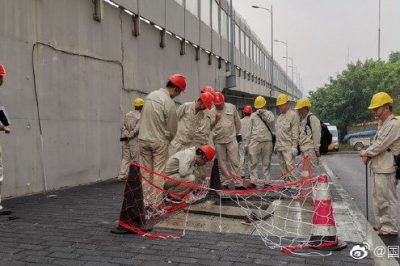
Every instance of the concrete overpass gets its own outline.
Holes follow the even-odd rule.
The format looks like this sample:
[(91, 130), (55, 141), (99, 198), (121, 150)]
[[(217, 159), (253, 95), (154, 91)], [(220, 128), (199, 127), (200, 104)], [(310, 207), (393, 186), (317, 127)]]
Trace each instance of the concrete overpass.
[[(252, 101), (256, 95), (264, 95), (272, 101), (280, 91), (288, 93), (293, 100), (301, 97), (301, 92), (290, 79), (286, 90), (286, 74), (276, 62), (272, 62), (268, 51), (242, 18), (234, 11), (234, 30), (230, 31), (230, 10), (227, 0), (116, 0), (112, 2), (73, 0), (0, 0), (0, 62), (6, 66), (8, 75), (0, 92), (1, 105), (5, 105), (12, 120), (12, 135), (0, 137), (4, 152), (5, 178), (2, 196), (12, 196), (32, 193), (103, 180), (117, 175), (120, 158), (119, 128), (123, 115), (130, 107), (131, 100), (163, 86), (168, 75), (178, 72), (184, 73), (189, 81), (187, 91), (176, 99), (178, 103), (194, 100), (198, 95), (199, 88), (209, 85), (226, 94), (228, 101), (236, 103), (239, 107)], [(234, 32), (234, 64), (230, 62), (229, 49), (231, 32)], [(274, 79), (274, 88), (271, 88), (270, 67), (275, 64)], [(230, 77), (230, 67), (234, 65), (236, 75)]]

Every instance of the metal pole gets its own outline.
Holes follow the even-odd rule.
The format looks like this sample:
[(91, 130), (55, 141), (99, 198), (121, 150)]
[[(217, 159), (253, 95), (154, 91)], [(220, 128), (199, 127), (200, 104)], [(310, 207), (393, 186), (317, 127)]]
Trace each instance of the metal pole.
[(378, 33), (378, 60), (382, 59), (381, 58), (380, 55), (381, 37), (381, 0), (379, 0), (379, 16), (378, 14), (379, 18)]
[(286, 92), (288, 92), (288, 58), (287, 60), (288, 56), (288, 42), (286, 39)]
[(230, 25), (231, 29), (231, 43), (230, 47), (231, 53), (231, 65), (230, 63), (231, 70), (231, 74), (232, 76), (235, 75), (234, 58), (234, 51), (235, 33), (234, 23), (233, 12), (233, 0), (230, 0), (230, 17), (231, 21)]
[(293, 57), (291, 58), (292, 66), (292, 81), (294, 82), (293, 78), (294, 72), (294, 66), (293, 61)]
[(369, 202), (368, 187), (369, 189), (368, 184), (368, 163), (365, 164), (365, 168), (366, 184), (366, 216), (368, 222), (369, 219)]
[(270, 95), (272, 96), (272, 92), (274, 89), (274, 61), (273, 44), (274, 40), (273, 35), (273, 7), (271, 4), (270, 14), (271, 12), (271, 56), (272, 60), (271, 69), (271, 91)]

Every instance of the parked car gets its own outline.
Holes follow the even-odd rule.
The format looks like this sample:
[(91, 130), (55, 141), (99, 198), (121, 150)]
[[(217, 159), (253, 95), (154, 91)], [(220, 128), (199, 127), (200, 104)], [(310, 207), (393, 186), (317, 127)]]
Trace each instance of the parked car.
[(332, 141), (331, 145), (328, 146), (328, 151), (338, 151), (339, 149), (339, 140), (337, 127), (333, 125), (327, 124), (328, 129), (332, 135)]
[(351, 146), (356, 150), (361, 150), (371, 145), (372, 138), (376, 135), (376, 130), (369, 130), (367, 131), (363, 131), (350, 134), (346, 135), (343, 140), (345, 142), (349, 142), (350, 147)]

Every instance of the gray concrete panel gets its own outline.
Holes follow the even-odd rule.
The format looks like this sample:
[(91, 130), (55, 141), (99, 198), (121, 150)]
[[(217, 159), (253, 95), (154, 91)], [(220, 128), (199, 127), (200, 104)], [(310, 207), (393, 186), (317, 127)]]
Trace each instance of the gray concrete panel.
[(33, 79), (31, 54), (35, 37), (35, 14), (31, 12), (35, 6), (35, 2), (18, 0), (14, 1), (5, 1), (0, 1), (0, 16), (3, 22), (0, 27), (0, 62), (6, 66), (8, 74), (3, 85), (0, 90), (0, 104), (5, 106), (10, 116), (12, 134), (6, 135), (2, 132), (0, 135), (0, 142), (2, 146), (2, 153), (5, 177), (2, 188), (2, 196), (5, 197), (13, 195), (29, 194), (41, 191), (45, 188), (42, 177), (40, 158), (40, 141), (39, 130), (37, 120), (37, 110), (35, 102), (35, 95), (33, 87)]
[(212, 33), (212, 52), (217, 55), (220, 56), (221, 56), (221, 50), (220, 39), (220, 35), (218, 34), (213, 30)]
[(208, 54), (204, 52), (201, 52), (200, 56), (199, 65), (199, 73), (200, 75), (199, 88), (206, 86), (212, 86), (215, 90), (217, 82), (215, 78), (218, 66), (218, 63), (214, 56), (213, 58), (212, 56), (212, 63), (210, 66), (208, 63)]
[[(38, 52), (38, 60), (42, 62), (37, 67), (41, 75), (37, 77), (38, 83), (38, 100), (40, 107), (40, 117), (42, 124), (44, 147), (43, 159), (48, 188), (50, 189), (107, 179), (115, 175), (120, 159), (119, 139), (120, 113), (120, 91), (122, 86), (121, 77), (121, 67), (117, 64), (90, 59), (72, 55), (67, 55), (41, 46)], [(65, 66), (79, 65), (79, 68), (70, 68), (67, 74), (65, 70)]]
[(186, 9), (185, 20), (185, 39), (186, 39), (193, 43), (198, 44), (199, 44), (199, 19), (197, 18), (192, 14), (188, 11)]
[[(10, 114), (12, 121), (13, 135), (1, 136), (4, 154), (6, 180), (4, 184), (5, 197), (38, 192), (46, 188), (50, 189), (81, 184), (113, 177), (117, 173), (120, 157), (119, 128), (123, 116), (131, 107), (131, 101), (138, 96), (144, 97), (151, 91), (165, 86), (166, 79), (170, 74), (181, 72), (188, 77), (188, 86), (185, 93), (176, 98), (177, 102), (192, 101), (198, 97), (198, 89), (209, 84), (221, 92), (225, 87), (227, 74), (224, 60), (220, 69), (217, 58), (213, 55), (209, 66), (209, 54), (200, 50), (200, 60), (195, 60), (196, 49), (191, 45), (186, 43), (186, 53), (180, 56), (180, 40), (166, 33), (166, 48), (160, 48), (160, 31), (151, 25), (141, 21), (141, 33), (137, 38), (132, 35), (133, 24), (131, 16), (105, 2), (103, 20), (99, 22), (93, 20), (93, 2), (76, 0), (64, 1), (39, 0), (29, 1), (18, 0), (12, 1), (0, 0), (0, 15), (7, 23), (0, 24), (0, 46), (7, 48), (0, 50), (1, 61), (6, 65), (9, 75), (4, 86), (0, 91), (0, 97)], [(141, 0), (139, 8), (153, 9), (142, 15), (162, 25), (153, 19), (160, 12), (168, 13), (168, 26), (170, 31), (183, 36), (184, 9), (173, 0), (165, 0), (167, 5), (154, 7), (154, 2)], [(220, 36), (204, 24), (187, 25), (188, 30), (201, 28), (201, 47), (211, 51), (211, 38), (214, 53), (228, 60), (227, 40), (221, 47)], [(237, 89), (256, 95), (268, 92), (265, 87), (243, 78), (244, 72), (238, 79)], [(237, 50), (236, 62), (255, 75), (251, 60)], [(38, 107), (36, 103), (32, 61), (32, 51), (35, 44), (34, 60), (38, 97)], [(121, 1), (117, 2), (131, 10), (137, 1)], [(43, 131), (41, 136), (39, 122)]]
[(183, 37), (185, 32), (184, 25), (185, 25), (184, 20), (185, 9), (180, 5), (173, 0), (166, 0), (166, 29), (178, 35)]
[[(109, 5), (104, 5), (104, 20), (100, 23), (93, 20), (93, 4), (89, 1), (72, 0), (66, 1), (61, 1), (43, 0), (41, 1), (36, 1), (37, 5), (38, 14), (37, 18), (38, 24), (37, 32), (40, 37), (38, 41), (55, 44), (60, 48), (64, 50), (88, 54), (106, 59), (117, 60), (121, 60), (121, 55), (120, 44), (121, 40), (120, 25), (120, 17), (119, 19), (120, 10)], [(75, 19), (70, 19), (72, 15)]]
[(235, 52), (234, 56), (235, 56), (234, 60), (235, 60), (234, 62), (236, 66), (241, 67), (241, 62), (240, 51), (236, 48), (234, 48), (234, 54)]
[(140, 15), (144, 17), (158, 25), (164, 28), (165, 28), (166, 24), (166, 0), (148, 1), (150, 0), (136, 0), (139, 1), (139, 11)]
[(230, 57), (229, 59), (229, 54), (230, 46), (228, 41), (222, 38), (221, 39), (221, 54), (222, 58), (228, 61), (229, 61)]
[(137, 14), (138, 10), (138, 0), (113, 0), (113, 2), (117, 3), (119, 5), (124, 7), (124, 8), (129, 10)]
[(211, 51), (211, 30), (204, 22), (200, 21), (199, 20), (200, 26), (200, 46), (204, 49)]

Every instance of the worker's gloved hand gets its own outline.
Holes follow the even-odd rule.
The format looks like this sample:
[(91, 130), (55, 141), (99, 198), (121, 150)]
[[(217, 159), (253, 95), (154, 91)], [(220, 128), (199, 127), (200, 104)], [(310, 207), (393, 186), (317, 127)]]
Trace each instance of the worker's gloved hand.
[(292, 152), (292, 154), (295, 158), (298, 154), (298, 152), (297, 148), (292, 148), (291, 150)]

